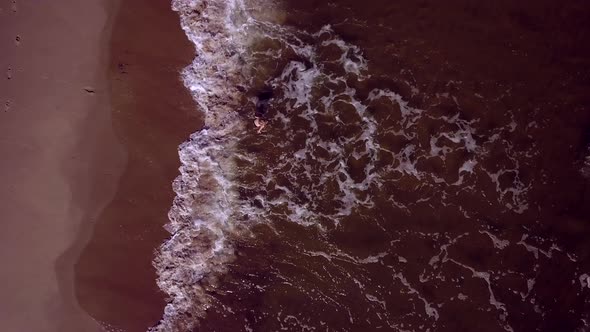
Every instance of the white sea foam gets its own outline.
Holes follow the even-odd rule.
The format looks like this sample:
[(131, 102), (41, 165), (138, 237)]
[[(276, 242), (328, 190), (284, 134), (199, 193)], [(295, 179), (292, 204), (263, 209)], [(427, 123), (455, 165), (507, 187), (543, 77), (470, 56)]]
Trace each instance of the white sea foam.
[(181, 162), (180, 173), (172, 185), (177, 196), (169, 213), (170, 223), (165, 227), (173, 236), (161, 246), (154, 262), (158, 275), (158, 286), (171, 297), (161, 322), (150, 331), (186, 331), (192, 329), (196, 323), (194, 316), (201, 316), (211, 301), (203, 286), (214, 284), (216, 275), (225, 271), (225, 264), (233, 258), (233, 250), (227, 239), (228, 235), (236, 230), (232, 216), (236, 194), (232, 178), (235, 166), (232, 155), (236, 141), (236, 134), (243, 130), (244, 122), (237, 116), (239, 91), (238, 86), (245, 84), (246, 78), (242, 64), (247, 46), (245, 29), (251, 24), (241, 0), (224, 1), (174, 0), (172, 6), (179, 14), (182, 28), (195, 46), (197, 57), (182, 73), (182, 78), (205, 116), (205, 129), (191, 135), (190, 139), (178, 148)]
[(589, 275), (584, 273), (585, 274), (581, 274), (578, 279), (579, 279), (581, 289), (584, 290), (586, 289), (584, 288), (589, 288), (590, 290), (590, 277)]

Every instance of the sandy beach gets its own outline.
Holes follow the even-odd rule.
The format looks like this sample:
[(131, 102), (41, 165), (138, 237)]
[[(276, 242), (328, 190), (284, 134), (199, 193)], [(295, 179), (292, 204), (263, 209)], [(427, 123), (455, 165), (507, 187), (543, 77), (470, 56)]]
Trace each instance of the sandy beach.
[(5, 0), (1, 14), (2, 55), (0, 59), (4, 74), (0, 83), (0, 91), (3, 107), (0, 117), (0, 150), (3, 157), (0, 164), (2, 220), (5, 226), (2, 236), (1, 246), (3, 271), (1, 275), (2, 289), (1, 320), (6, 331), (99, 331), (99, 325), (76, 305), (72, 283), (63, 282), (60, 278), (71, 279), (73, 261), (56, 265), (60, 256), (75, 240), (81, 230), (92, 226), (92, 222), (82, 217), (97, 215), (112, 197), (125, 163), (125, 153), (111, 126), (110, 104), (104, 67), (108, 59), (107, 46), (113, 4), (102, 1), (88, 1), (83, 4), (77, 1), (61, 0), (60, 1), (29, 3), (17, 1), (13, 4)]
[(178, 72), (192, 60), (195, 52), (180, 28), (178, 15), (171, 11), (169, 0), (130, 0), (121, 2), (113, 28), (110, 49), (108, 76), (111, 92), (113, 127), (128, 155), (128, 162), (121, 177), (115, 196), (96, 221), (93, 235), (89, 243), (84, 246), (75, 268), (76, 294), (81, 306), (94, 317), (126, 331), (143, 331), (161, 318), (164, 305), (164, 297), (157, 287), (155, 270), (152, 265), (153, 253), (169, 234), (161, 227), (168, 222), (167, 216), (173, 197), (171, 182), (178, 174), (179, 161), (176, 147), (201, 125), (192, 99), (180, 80)]
[(3, 157), (0, 163), (0, 215), (5, 226), (1, 236), (2, 283), (0, 313), (4, 331), (143, 331), (161, 317), (164, 300), (155, 283), (155, 274), (151, 265), (153, 251), (168, 234), (162, 229), (173, 196), (170, 183), (177, 173), (178, 159), (176, 148), (199, 124), (191, 99), (179, 80), (178, 71), (190, 61), (193, 51), (181, 30), (168, 0), (148, 1), (86, 1), (58, 0), (49, 2), (6, 1), (0, 5), (1, 66), (3, 75), (0, 80), (0, 152)]

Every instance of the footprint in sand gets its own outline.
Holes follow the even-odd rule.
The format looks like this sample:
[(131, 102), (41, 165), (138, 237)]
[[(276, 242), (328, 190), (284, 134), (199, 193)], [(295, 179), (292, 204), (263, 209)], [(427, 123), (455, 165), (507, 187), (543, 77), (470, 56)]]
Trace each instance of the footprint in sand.
[(20, 45), (21, 41), (21, 36), (19, 35), (18, 34), (15, 38), (15, 45), (18, 46)]
[(6, 76), (8, 80), (11, 80), (12, 78), (12, 68), (10, 67), (9, 66), (6, 72)]
[(12, 101), (8, 100), (4, 103), (4, 112), (8, 112), (10, 110), (11, 106), (11, 102)]
[(11, 8), (13, 13), (16, 13), (17, 11), (17, 2), (16, 0), (12, 0), (12, 3)]

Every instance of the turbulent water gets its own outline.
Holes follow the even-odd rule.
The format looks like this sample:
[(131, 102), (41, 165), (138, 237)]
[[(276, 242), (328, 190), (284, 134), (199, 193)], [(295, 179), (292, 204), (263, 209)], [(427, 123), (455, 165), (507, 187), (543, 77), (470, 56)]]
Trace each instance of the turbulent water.
[[(162, 245), (154, 262), (159, 275), (158, 284), (170, 299), (156, 331), (570, 331), (590, 330), (590, 249), (586, 244), (590, 229), (588, 138), (590, 78), (584, 42), (590, 30), (582, 17), (589, 12), (583, 1), (559, 8), (543, 1), (529, 6), (499, 2), (495, 6), (455, 0), (447, 5), (427, 2), (288, 1), (246, 0), (173, 0), (173, 9), (179, 13), (181, 25), (196, 48), (196, 57), (181, 75), (206, 119), (206, 126), (180, 146), (181, 173), (173, 185), (177, 195), (169, 213), (171, 238)], [(254, 125), (256, 115), (269, 122), (261, 134)]]

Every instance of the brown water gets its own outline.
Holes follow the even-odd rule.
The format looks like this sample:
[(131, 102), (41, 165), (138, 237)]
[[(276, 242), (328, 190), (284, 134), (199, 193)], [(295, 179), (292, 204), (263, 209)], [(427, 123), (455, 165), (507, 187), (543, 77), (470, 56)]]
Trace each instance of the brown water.
[[(281, 2), (269, 20), (250, 2), (247, 11), (257, 18), (255, 41), (239, 59), (229, 50), (226, 57), (250, 70), (240, 75), (221, 65), (214, 70), (221, 77), (237, 78), (225, 92), (203, 100), (198, 87), (205, 73), (196, 69), (185, 72), (185, 82), (208, 110), (210, 128), (194, 135), (180, 150), (185, 169), (175, 186), (178, 197), (171, 212), (173, 239), (164, 246), (156, 264), (161, 276), (160, 286), (175, 298), (167, 312), (173, 321), (165, 330), (236, 331), (588, 331), (590, 324), (590, 248), (585, 242), (590, 234), (590, 182), (583, 176), (590, 135), (590, 82), (589, 5), (582, 1), (555, 2), (541, 1), (480, 3), (472, 1), (333, 1), (295, 1)], [(193, 28), (221, 39), (226, 32), (203, 18), (212, 5), (203, 4), (185, 17), (184, 23), (197, 22)], [(206, 51), (219, 46), (205, 41), (193, 68), (212, 68)], [(256, 112), (270, 123), (262, 134), (257, 134), (251, 122)], [(224, 100), (238, 90), (242, 99)], [(228, 117), (219, 112), (225, 108), (234, 112)]]

